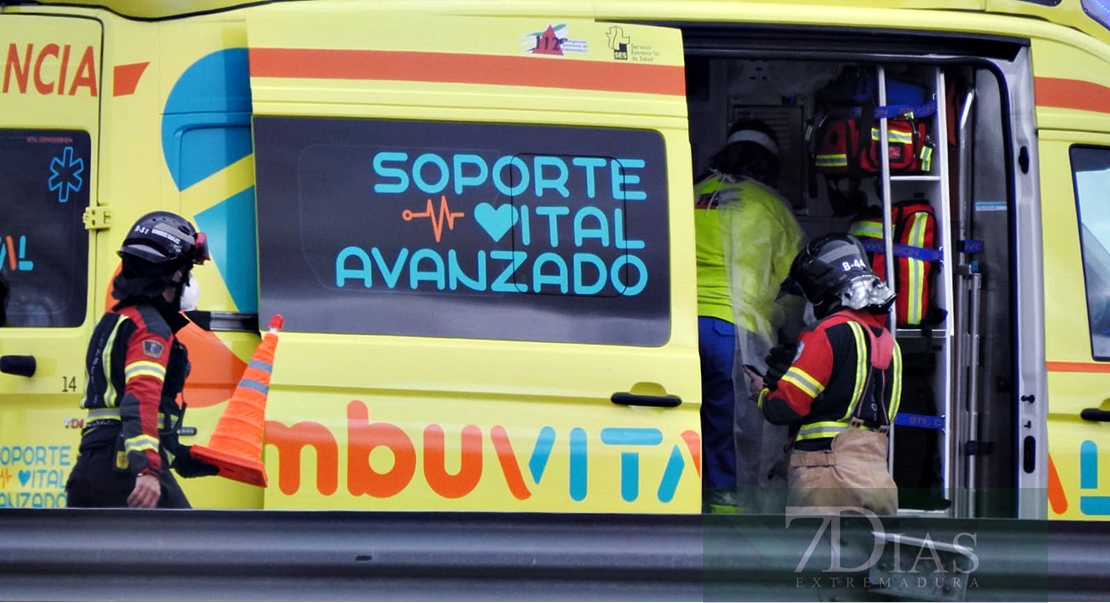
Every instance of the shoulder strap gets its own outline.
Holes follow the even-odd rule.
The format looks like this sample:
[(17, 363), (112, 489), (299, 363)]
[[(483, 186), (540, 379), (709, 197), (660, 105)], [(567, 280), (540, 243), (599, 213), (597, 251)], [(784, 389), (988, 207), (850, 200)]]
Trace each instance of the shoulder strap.
[(892, 363), (894, 344), (893, 336), (887, 330), (880, 336), (876, 336), (867, 324), (857, 319), (853, 311), (844, 309), (834, 313), (824, 320), (831, 326), (848, 322), (855, 322), (863, 328), (871, 344), (870, 361), (873, 366), (885, 371)]
[[(825, 320), (833, 322), (830, 326), (851, 322), (858, 324), (865, 332), (870, 343), (869, 365), (871, 370), (866, 371), (862, 394), (851, 418), (863, 420), (859, 415), (864, 402), (872, 396), (873, 382), (872, 376), (874, 370), (884, 371), (888, 369), (893, 361), (894, 345), (893, 337), (888, 330), (881, 335), (876, 337), (869, 325), (857, 319), (851, 310), (840, 310)], [(880, 395), (880, 413), (883, 418), (889, 417), (884, 398)]]

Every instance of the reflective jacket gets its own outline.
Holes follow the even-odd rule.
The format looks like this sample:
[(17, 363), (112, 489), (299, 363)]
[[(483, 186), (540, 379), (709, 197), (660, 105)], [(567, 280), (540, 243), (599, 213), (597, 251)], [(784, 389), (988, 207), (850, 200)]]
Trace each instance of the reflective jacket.
[[(885, 431), (896, 417), (901, 397), (902, 365), (900, 348), (884, 324), (885, 316), (878, 316), (865, 311), (843, 310), (827, 317), (801, 335), (795, 360), (773, 389), (763, 388), (757, 402), (769, 422), (794, 426), (797, 431), (794, 447), (800, 450), (827, 450), (835, 436), (846, 430), (855, 418), (866, 429)], [(864, 329), (872, 331), (870, 337)]]
[(137, 475), (143, 471), (157, 475), (169, 468), (163, 467), (162, 451), (176, 448), (177, 431), (184, 411), (176, 400), (183, 388), (188, 371), (187, 352), (162, 314), (152, 305), (141, 304), (120, 307), (106, 313), (95, 328), (87, 353), (88, 386), (79, 406), (89, 411), (82, 434), (82, 447), (123, 441), (117, 455), (116, 466)]
[(803, 235), (785, 200), (773, 189), (753, 179), (735, 180), (725, 175), (714, 174), (695, 185), (695, 225), (699, 316), (715, 317), (737, 325), (770, 341), (775, 341), (775, 330), (783, 321), (782, 311), (776, 303), (779, 287), (788, 275), (791, 264), (801, 247)]

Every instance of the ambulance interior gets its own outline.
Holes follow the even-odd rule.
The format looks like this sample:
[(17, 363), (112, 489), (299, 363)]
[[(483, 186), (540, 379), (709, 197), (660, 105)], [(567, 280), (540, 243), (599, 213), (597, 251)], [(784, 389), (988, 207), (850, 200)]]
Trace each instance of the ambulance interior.
[(854, 216), (834, 212), (806, 130), (813, 138), (821, 110), (817, 94), (848, 67), (874, 68), (878, 82), (913, 82), (937, 101), (935, 114), (914, 117), (924, 125), (933, 149), (930, 164), (908, 173), (864, 177), (860, 187), (871, 206), (880, 207), (885, 193), (893, 203), (912, 199), (928, 201), (936, 216), (935, 246), (943, 259), (931, 265), (929, 302), (946, 315), (939, 324), (900, 325), (895, 332), (904, 356), (904, 382), (899, 417), (893, 429), (890, 464), (899, 487), (902, 512), (948, 514), (954, 516), (1004, 516), (1014, 513), (1014, 490), (1021, 461), (1015, 452), (1014, 309), (1010, 167), (1016, 154), (1008, 146), (1006, 83), (987, 57), (947, 55), (943, 49), (912, 48), (893, 38), (885, 42), (772, 41), (769, 35), (730, 35), (708, 28), (687, 28), (685, 33), (688, 111), (695, 176), (705, 173), (710, 157), (723, 146), (731, 123), (740, 118), (759, 118), (776, 130), (783, 162), (779, 190), (789, 202), (808, 240), (829, 232), (850, 232)]

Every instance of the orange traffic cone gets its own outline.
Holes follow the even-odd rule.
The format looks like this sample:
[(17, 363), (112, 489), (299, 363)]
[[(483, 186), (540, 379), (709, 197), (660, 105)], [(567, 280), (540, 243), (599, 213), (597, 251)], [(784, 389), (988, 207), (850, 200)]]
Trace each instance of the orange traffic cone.
[(220, 476), (245, 483), (265, 487), (267, 480), (261, 459), (265, 426), (265, 412), (275, 352), (278, 340), (278, 332), (283, 324), (283, 317), (278, 313), (271, 318), (268, 332), (263, 337), (225, 409), (207, 446), (194, 445), (191, 451), (194, 458), (218, 467)]

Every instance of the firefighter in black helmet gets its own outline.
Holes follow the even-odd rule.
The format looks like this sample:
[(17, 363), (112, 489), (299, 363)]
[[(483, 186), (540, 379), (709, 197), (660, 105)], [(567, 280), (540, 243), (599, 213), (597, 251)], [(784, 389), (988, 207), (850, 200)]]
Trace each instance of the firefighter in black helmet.
[(206, 237), (183, 218), (170, 212), (160, 211), (145, 215), (132, 226), (119, 252), (122, 267), (114, 280), (112, 295), (118, 302), (103, 316), (95, 329), (87, 351), (87, 387), (80, 406), (88, 411), (76, 462), (66, 485), (68, 507), (148, 507), (187, 508), (191, 506), (170, 471), (171, 467), (184, 477), (216, 474), (218, 469), (191, 459), (189, 447), (179, 444), (177, 434), (185, 409), (177, 401), (189, 369), (187, 350), (174, 335), (189, 322), (181, 313), (181, 301), (190, 288), (192, 268), (209, 259)]
[(785, 287), (803, 295), (812, 305), (819, 322), (803, 333), (797, 345), (777, 347), (768, 355), (766, 375), (750, 375), (759, 387), (758, 403), (769, 422), (790, 425), (795, 436), (788, 475), (788, 506), (851, 506), (865, 508), (882, 515), (897, 512), (897, 488), (887, 467), (888, 431), (897, 413), (901, 389), (901, 354), (896, 342), (885, 324), (895, 294), (871, 271), (864, 248), (853, 236), (834, 234), (815, 239), (794, 260)]

